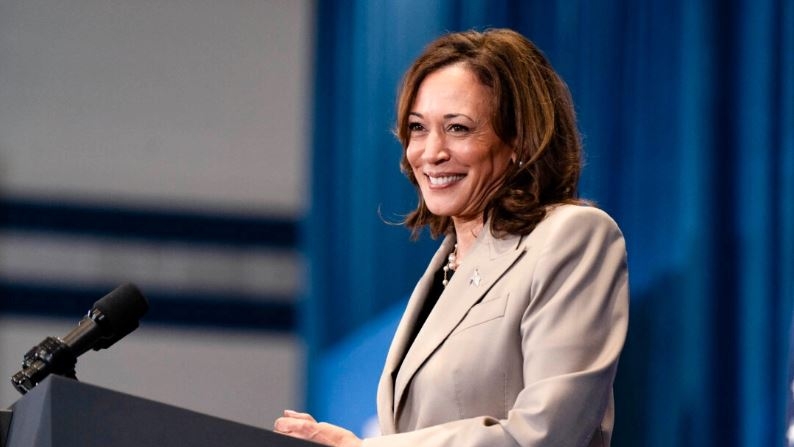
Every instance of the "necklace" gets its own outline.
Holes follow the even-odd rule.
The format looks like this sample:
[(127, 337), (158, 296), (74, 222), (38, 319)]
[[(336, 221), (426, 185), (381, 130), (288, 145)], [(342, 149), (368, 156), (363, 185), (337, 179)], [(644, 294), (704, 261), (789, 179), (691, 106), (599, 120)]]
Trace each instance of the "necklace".
[(445, 287), (449, 284), (449, 279), (448, 275), (450, 270), (455, 271), (459, 266), (457, 259), (457, 254), (458, 246), (456, 243), (453, 250), (448, 256), (448, 261), (443, 267), (443, 276), (442, 285)]

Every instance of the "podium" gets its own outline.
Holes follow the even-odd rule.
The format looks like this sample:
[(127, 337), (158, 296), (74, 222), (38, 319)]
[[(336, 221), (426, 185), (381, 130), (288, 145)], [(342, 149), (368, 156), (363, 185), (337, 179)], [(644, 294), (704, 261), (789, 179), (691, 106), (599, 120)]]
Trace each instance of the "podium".
[(142, 447), (147, 446), (168, 447), (173, 446), (196, 447), (315, 447), (320, 445), (283, 435), (267, 430), (207, 415), (65, 378), (51, 375), (11, 406), (10, 424), (6, 413), (2, 431), (4, 447)]

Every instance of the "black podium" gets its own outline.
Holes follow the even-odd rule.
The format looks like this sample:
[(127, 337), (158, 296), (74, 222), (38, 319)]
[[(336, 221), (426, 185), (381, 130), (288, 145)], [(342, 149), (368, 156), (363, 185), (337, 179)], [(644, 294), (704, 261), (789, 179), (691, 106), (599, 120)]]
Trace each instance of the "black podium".
[(50, 376), (11, 406), (10, 424), (3, 428), (6, 447), (139, 447), (148, 446), (169, 447), (174, 446), (197, 447), (315, 447), (319, 444), (303, 441), (251, 426), (234, 422), (87, 384), (58, 376)]

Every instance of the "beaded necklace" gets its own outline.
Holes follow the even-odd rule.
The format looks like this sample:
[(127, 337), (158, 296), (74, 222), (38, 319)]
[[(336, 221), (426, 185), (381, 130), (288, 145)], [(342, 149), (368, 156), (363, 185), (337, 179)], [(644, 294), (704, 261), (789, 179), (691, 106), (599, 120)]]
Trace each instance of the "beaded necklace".
[(443, 277), (442, 284), (445, 288), (449, 282), (449, 271), (451, 270), (454, 272), (460, 265), (457, 260), (457, 253), (458, 247), (457, 243), (456, 243), (452, 252), (448, 256), (448, 261), (443, 267)]

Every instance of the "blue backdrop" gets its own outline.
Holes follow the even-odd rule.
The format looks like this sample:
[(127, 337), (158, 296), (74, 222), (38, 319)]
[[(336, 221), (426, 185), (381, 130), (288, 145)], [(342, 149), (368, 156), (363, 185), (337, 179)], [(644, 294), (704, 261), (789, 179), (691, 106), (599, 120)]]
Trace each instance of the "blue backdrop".
[(309, 284), (302, 325), (309, 346), (308, 409), (324, 409), (331, 405), (320, 359), (341, 344), (357, 329), (408, 294), (437, 243), (426, 238), (412, 245), (406, 230), (383, 222), (396, 221), (415, 204), (416, 196), (397, 168), (401, 150), (391, 134), (396, 91), (400, 76), (424, 45), (445, 31), (508, 26), (525, 34), (544, 50), (571, 88), (585, 142), (586, 161), (581, 190), (618, 220), (628, 242), (632, 303), (629, 335), (616, 382), (617, 412), (615, 446), (771, 446), (784, 444), (788, 336), (794, 288), (794, 2), (787, 0), (745, 0), (527, 1), (319, 0), (317, 14), (312, 196), (305, 234)]

